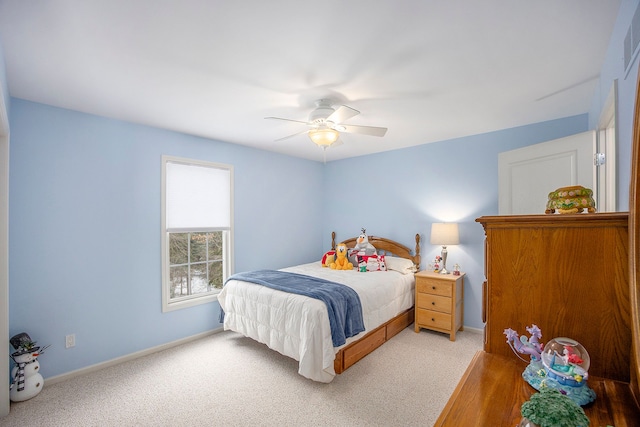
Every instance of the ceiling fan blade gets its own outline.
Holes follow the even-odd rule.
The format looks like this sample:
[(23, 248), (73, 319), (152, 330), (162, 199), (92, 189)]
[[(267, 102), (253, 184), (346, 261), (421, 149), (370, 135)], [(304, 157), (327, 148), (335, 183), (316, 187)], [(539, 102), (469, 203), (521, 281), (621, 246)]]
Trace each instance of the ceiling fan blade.
[(281, 138), (274, 140), (274, 142), (278, 142), (292, 138), (299, 135), (304, 134), (308, 132), (307, 130), (304, 131), (295, 133), (291, 135)]
[(334, 123), (339, 124), (361, 113), (357, 110), (353, 109), (353, 108), (342, 105), (331, 114), (326, 120)]
[(382, 137), (386, 134), (388, 128), (379, 127), (352, 125), (341, 124), (340, 127), (344, 128), (344, 132), (359, 134)]
[(265, 119), (277, 120), (294, 122), (303, 124), (307, 125), (308, 123), (309, 122), (297, 120), (284, 118), (274, 117), (265, 117)]

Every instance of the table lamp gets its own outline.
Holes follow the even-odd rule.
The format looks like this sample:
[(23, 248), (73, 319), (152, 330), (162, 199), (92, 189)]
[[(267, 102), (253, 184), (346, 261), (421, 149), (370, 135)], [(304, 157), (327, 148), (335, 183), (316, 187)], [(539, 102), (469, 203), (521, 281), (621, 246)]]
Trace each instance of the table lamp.
[(436, 245), (442, 245), (442, 250), (441, 254), (442, 260), (442, 268), (440, 271), (441, 274), (450, 274), (446, 269), (447, 251), (447, 245), (452, 245), (459, 244), (459, 238), (458, 223), (433, 223), (431, 229), (430, 243)]

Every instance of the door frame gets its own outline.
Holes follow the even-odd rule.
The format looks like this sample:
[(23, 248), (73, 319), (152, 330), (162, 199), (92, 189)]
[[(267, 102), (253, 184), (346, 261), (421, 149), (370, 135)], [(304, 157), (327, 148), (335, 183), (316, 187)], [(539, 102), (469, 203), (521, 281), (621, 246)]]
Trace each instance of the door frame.
[(10, 394), (9, 385), (10, 381), (9, 366), (9, 298), (9, 170), (9, 149), (10, 145), (8, 111), (2, 86), (0, 86), (0, 417), (6, 416), (10, 410)]
[(597, 153), (605, 153), (605, 167), (598, 170), (594, 163), (594, 173), (597, 197), (596, 204), (599, 212), (614, 212), (617, 210), (616, 167), (616, 149), (618, 141), (618, 117), (617, 113), (618, 97), (618, 80), (614, 79), (601, 113), (598, 124), (597, 139)]

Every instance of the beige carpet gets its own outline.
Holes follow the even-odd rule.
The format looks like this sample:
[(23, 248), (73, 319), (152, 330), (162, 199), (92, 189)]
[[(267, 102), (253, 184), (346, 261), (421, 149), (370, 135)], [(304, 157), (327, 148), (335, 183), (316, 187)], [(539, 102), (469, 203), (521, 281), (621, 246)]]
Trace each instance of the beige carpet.
[(477, 331), (459, 331), (456, 342), (450, 342), (447, 335), (423, 330), (417, 335), (411, 326), (328, 384), (316, 383), (297, 375), (297, 362), (270, 350), (264, 346), (232, 332), (223, 332), (164, 351), (48, 386), (36, 397), (26, 402), (12, 403), (10, 415), (0, 420), (0, 426), (347, 426), (432, 426), (475, 352), (482, 348), (482, 334)]

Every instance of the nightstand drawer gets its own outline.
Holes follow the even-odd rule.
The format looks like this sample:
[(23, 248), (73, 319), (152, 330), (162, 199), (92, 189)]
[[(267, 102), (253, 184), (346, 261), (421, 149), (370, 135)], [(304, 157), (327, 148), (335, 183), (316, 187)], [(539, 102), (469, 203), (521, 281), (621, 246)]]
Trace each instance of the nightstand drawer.
[(427, 278), (419, 278), (416, 283), (417, 293), (425, 293), (444, 296), (447, 297), (452, 297), (453, 284), (449, 282)]
[(427, 310), (418, 308), (416, 311), (417, 319), (418, 324), (425, 327), (439, 329), (449, 331), (451, 330), (451, 315), (430, 310)]
[(452, 299), (448, 297), (445, 297), (437, 295), (422, 293), (417, 293), (416, 307), (419, 308), (437, 311), (450, 314), (451, 312)]

